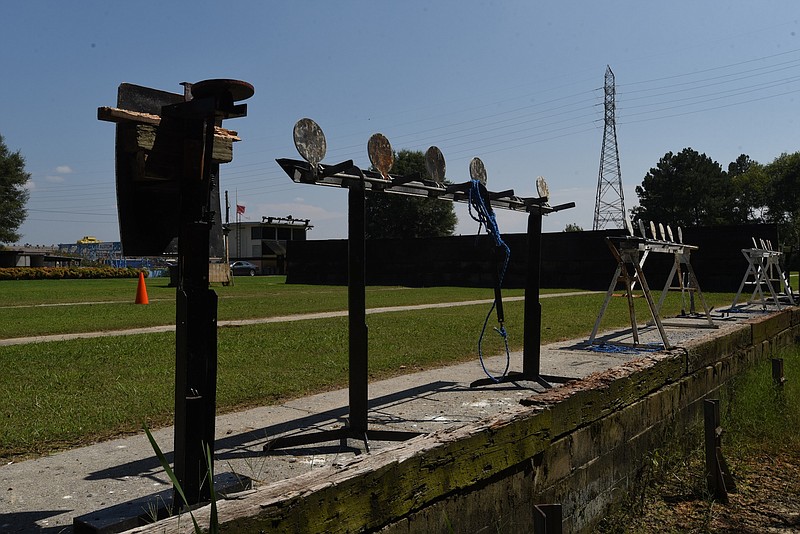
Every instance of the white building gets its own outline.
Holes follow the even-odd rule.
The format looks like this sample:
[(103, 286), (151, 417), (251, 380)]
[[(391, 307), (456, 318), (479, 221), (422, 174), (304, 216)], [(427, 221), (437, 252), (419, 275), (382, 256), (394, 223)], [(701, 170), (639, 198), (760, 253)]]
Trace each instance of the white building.
[(229, 224), (228, 242), (230, 261), (243, 260), (249, 261), (260, 267), (260, 274), (285, 274), (287, 242), (293, 240), (306, 240), (308, 231), (313, 228), (308, 219), (297, 219), (288, 217), (262, 217), (262, 222), (238, 222)]

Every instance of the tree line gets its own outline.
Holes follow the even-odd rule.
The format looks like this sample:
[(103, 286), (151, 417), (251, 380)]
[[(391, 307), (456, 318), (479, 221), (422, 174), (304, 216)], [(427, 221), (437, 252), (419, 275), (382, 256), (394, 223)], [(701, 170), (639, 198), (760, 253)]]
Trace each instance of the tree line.
[(773, 223), (778, 224), (782, 245), (796, 247), (800, 241), (800, 196), (797, 191), (800, 184), (800, 152), (782, 154), (770, 163), (761, 164), (743, 153), (724, 170), (719, 163), (691, 148), (685, 148), (678, 153), (667, 152), (645, 176), (640, 186), (635, 187), (640, 204), (630, 211), (634, 219), (667, 223), (682, 227), (758, 223)]

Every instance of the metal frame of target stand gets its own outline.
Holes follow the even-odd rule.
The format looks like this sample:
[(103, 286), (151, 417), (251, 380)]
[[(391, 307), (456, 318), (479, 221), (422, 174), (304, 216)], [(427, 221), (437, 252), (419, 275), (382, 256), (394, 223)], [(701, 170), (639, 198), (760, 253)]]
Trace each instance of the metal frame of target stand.
[[(369, 452), (369, 440), (390, 441), (404, 441), (421, 434), (416, 432), (377, 430), (370, 429), (368, 423), (368, 334), (365, 297), (366, 280), (365, 259), (365, 195), (367, 190), (444, 200), (455, 202), (468, 202), (468, 193), (471, 182), (449, 185), (421, 178), (418, 174), (407, 176), (395, 176), (372, 171), (364, 171), (355, 166), (352, 160), (333, 165), (284, 158), (276, 161), (294, 182), (348, 189), (348, 297), (349, 365), (349, 417), (347, 425), (342, 428), (276, 437), (263, 446), (265, 451), (339, 440), (344, 447), (348, 438), (361, 440)], [(485, 202), (496, 208), (528, 212), (528, 273), (525, 294), (523, 369), (521, 373), (509, 373), (504, 381), (532, 380), (548, 388), (551, 382), (566, 380), (559, 377), (542, 376), (539, 372), (540, 360), (541, 308), (539, 301), (539, 283), (542, 215), (574, 207), (572, 202), (556, 206), (549, 206), (546, 198), (522, 198), (515, 196), (513, 190), (498, 192), (489, 191), (482, 184), (481, 191)], [(483, 381), (477, 381), (472, 385), (482, 385)]]

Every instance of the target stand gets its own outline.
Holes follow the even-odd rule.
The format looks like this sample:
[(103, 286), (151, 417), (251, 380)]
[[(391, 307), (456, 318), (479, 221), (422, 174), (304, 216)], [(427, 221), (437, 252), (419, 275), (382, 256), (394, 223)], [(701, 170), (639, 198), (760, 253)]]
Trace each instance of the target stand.
[[(691, 251), (698, 250), (697, 246), (684, 244), (681, 227), (677, 229), (677, 240), (670, 227), (659, 223), (657, 233), (655, 223), (650, 222), (650, 235), (648, 236), (643, 221), (639, 221), (640, 236), (636, 236), (630, 221), (626, 220), (628, 236), (606, 237), (606, 244), (618, 264), (588, 341), (589, 345), (594, 345), (600, 325), (616, 288), (620, 283), (624, 286), (630, 321), (634, 347), (640, 345), (639, 329), (637, 323), (634, 302), (634, 290), (637, 283), (641, 286), (641, 291), (647, 303), (651, 318), (647, 326), (656, 326), (665, 349), (673, 348), (664, 328), (665, 326), (684, 327), (689, 325), (681, 323), (665, 323), (661, 317), (661, 310), (669, 290), (680, 290), (682, 304), (681, 317), (700, 317), (705, 319), (706, 325), (690, 325), (696, 327), (717, 328), (711, 317), (709, 308), (702, 293), (697, 277), (690, 261)], [(672, 267), (657, 303), (655, 302), (644, 272), (645, 262), (651, 253), (673, 254)], [(694, 295), (697, 295), (704, 309), (704, 315), (696, 314), (694, 307)], [(690, 302), (689, 312), (687, 315), (685, 301), (688, 293)], [(678, 285), (673, 287), (676, 276)], [(683, 281), (688, 278), (688, 284)]]
[[(374, 170), (365, 171), (359, 168), (350, 160), (333, 165), (322, 164), (326, 151), (326, 139), (320, 127), (313, 120), (305, 118), (297, 122), (294, 128), (294, 143), (303, 160), (283, 158), (276, 161), (295, 183), (348, 189), (348, 251), (349, 417), (344, 428), (283, 436), (269, 440), (263, 447), (265, 451), (338, 440), (343, 447), (350, 438), (361, 440), (368, 452), (370, 440), (404, 441), (420, 434), (415, 432), (376, 430), (368, 427), (368, 329), (366, 324), (365, 281), (365, 191), (396, 194), (455, 202), (468, 202), (471, 183), (445, 184), (446, 164), (441, 151), (433, 145), (425, 153), (427, 176), (423, 177), (418, 173), (406, 176), (389, 174), (393, 161), (393, 152), (388, 139), (380, 133), (372, 135), (366, 147)], [(515, 196), (513, 190), (494, 192), (486, 189), (485, 169), (479, 159), (475, 157), (470, 167), (482, 182), (480, 191), (484, 201), (493, 207), (529, 213), (529, 270), (525, 301), (525, 351), (523, 372), (516, 375), (546, 383), (539, 373), (541, 314), (539, 302), (539, 269), (541, 215), (573, 207), (574, 203), (550, 207), (546, 197), (526, 199)]]
[[(795, 305), (794, 295), (787, 276), (780, 264), (783, 253), (774, 249), (770, 240), (757, 239), (752, 237), (754, 248), (740, 249), (748, 264), (747, 269), (731, 306), (731, 312), (735, 308), (746, 285), (753, 285), (753, 290), (746, 304), (760, 304), (764, 310), (769, 303), (775, 305), (780, 309), (783, 305), (782, 300), (787, 302), (791, 305)], [(764, 288), (768, 291), (769, 296), (765, 295)]]

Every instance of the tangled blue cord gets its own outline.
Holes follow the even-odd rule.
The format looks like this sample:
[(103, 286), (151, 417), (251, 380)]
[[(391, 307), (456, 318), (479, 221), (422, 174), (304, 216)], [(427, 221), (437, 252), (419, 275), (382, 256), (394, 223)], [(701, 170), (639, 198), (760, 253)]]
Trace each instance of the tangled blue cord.
[(619, 345), (615, 345), (608, 343), (602, 343), (599, 345), (593, 345), (588, 349), (594, 352), (626, 354), (635, 354), (645, 352), (645, 353), (652, 352), (657, 352), (663, 350), (664, 346), (658, 343), (653, 343), (634, 347)]
[[(502, 287), (503, 282), (510, 259), (510, 248), (502, 239), (494, 212), (485, 202), (481, 192), (482, 182), (472, 179), (469, 191), (469, 213), (473, 220), (479, 222), (478, 234), (484, 226), (488, 234), (492, 237), (497, 247), (503, 248), (505, 255), (504, 263), (498, 278), (498, 287)], [(499, 328), (493, 328), (503, 338), (506, 354), (506, 365), (502, 375), (498, 378), (494, 376), (487, 370), (482, 353), (482, 342), (490, 318), (497, 305), (496, 297), (486, 317), (479, 337), (478, 346), (479, 358), (483, 371), (493, 382), (498, 383), (507, 375), (510, 365), (510, 353), (508, 343), (508, 334), (502, 322)]]

